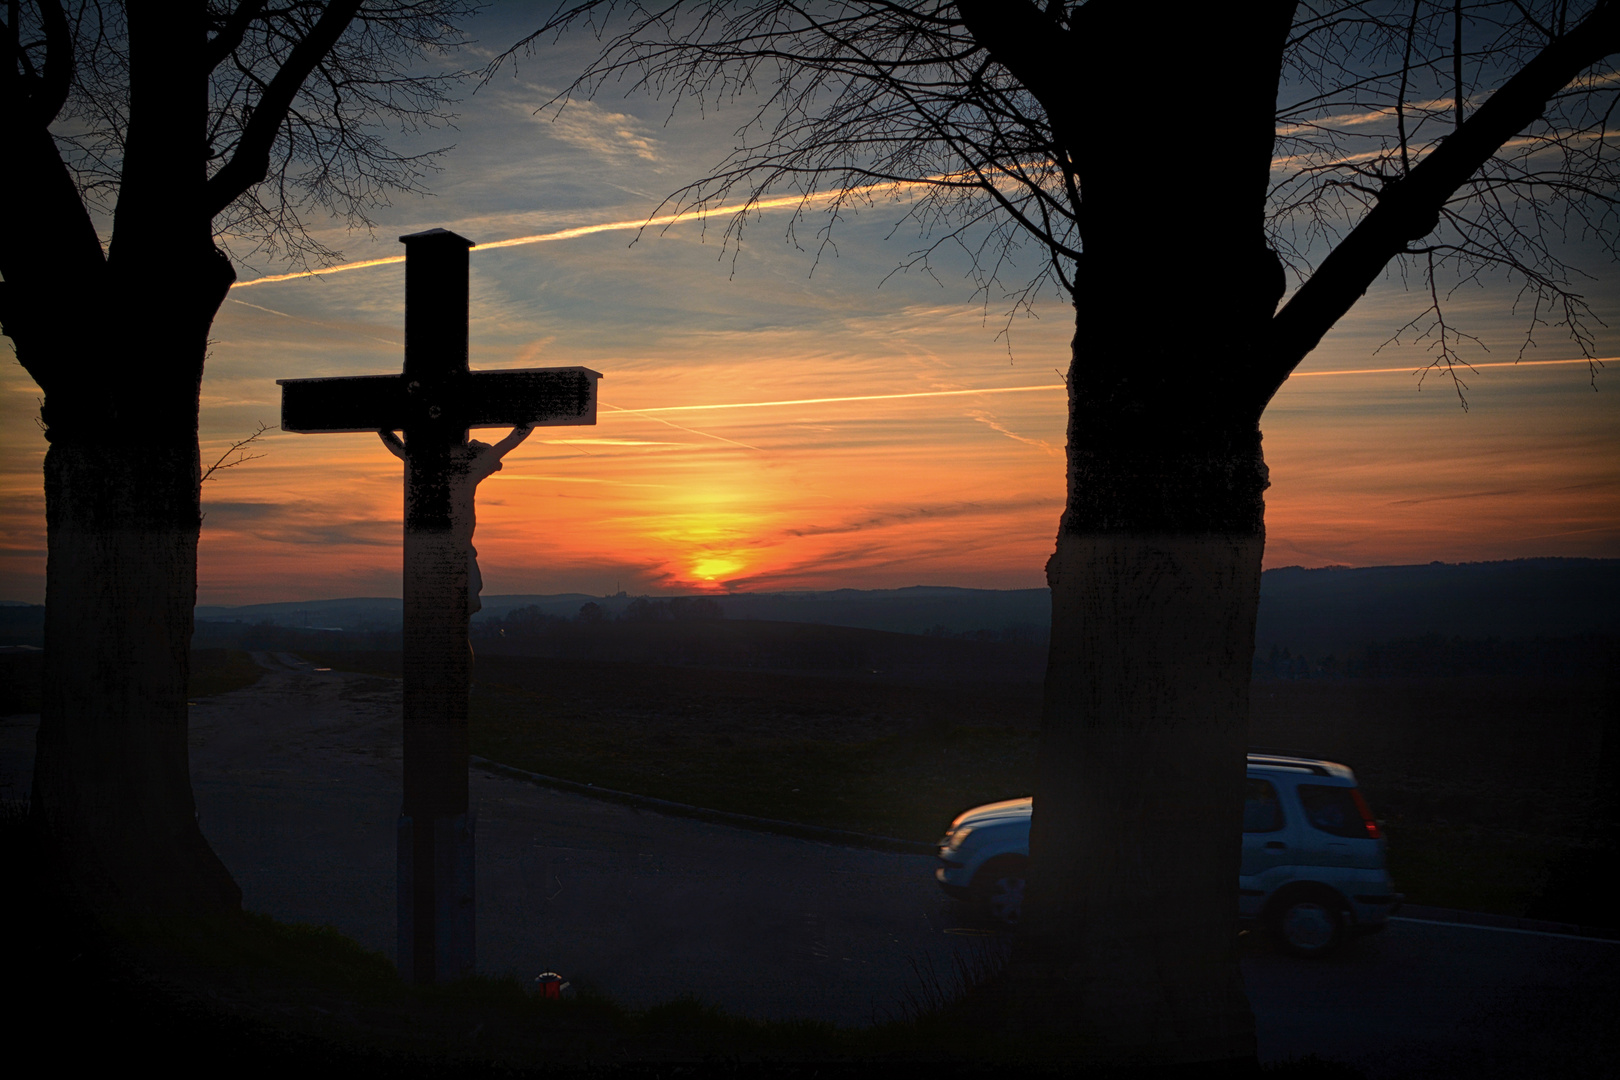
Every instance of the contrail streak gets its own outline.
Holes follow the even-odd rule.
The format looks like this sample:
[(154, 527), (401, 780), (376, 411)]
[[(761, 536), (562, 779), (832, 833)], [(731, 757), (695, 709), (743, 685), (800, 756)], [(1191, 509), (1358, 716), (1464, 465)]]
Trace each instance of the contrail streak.
[[(753, 402), (653, 407), (641, 409), (632, 409), (610, 406), (626, 413), (645, 414), (683, 411), (724, 410), (818, 404), (1034, 392), (1067, 389), (1064, 383), (1009, 387), (795, 399)], [(1619, 357), (1606, 358), (1520, 361), (1479, 363), (1468, 365), (1472, 369), (1597, 363), (1602, 364), (1620, 361)], [(1390, 367), (1373, 369), (1350, 369), (1304, 372), (1297, 372), (1290, 378), (1393, 373), (1415, 374), (1424, 369), (1409, 367)]]
[(643, 409), (621, 409), (625, 412), (648, 413), (774, 407), (796, 405), (924, 398), (1025, 392), (1066, 389), (1063, 383), (1058, 384), (979, 389), (813, 398), (758, 402), (655, 407)]
[[(765, 210), (825, 201), (842, 196), (863, 196), (873, 191), (928, 186), (925, 181), (895, 185), (870, 185), (847, 192), (833, 191), (804, 196), (783, 196), (709, 209), (696, 209), (652, 217), (580, 226), (553, 232), (480, 243), (471, 250), (475, 253), (497, 249), (579, 237), (603, 232), (637, 230), (650, 226), (667, 225), (746, 211)], [(406, 256), (397, 255), (342, 264), (322, 269), (264, 276), (232, 284), (231, 289), (337, 273), (351, 270), (403, 263)]]
[(314, 320), (232, 298), (227, 298), (230, 302), (294, 321), (327, 329), (333, 329), (349, 333), (396, 347), (402, 344), (401, 339), (386, 339), (337, 324)]
[(318, 271), (306, 271), (264, 276), (246, 281), (234, 282), (230, 288), (235, 289), (257, 285), (341, 272), (350, 270), (405, 262), (403, 255), (341, 264)]
[[(1492, 362), (1456, 365), (1461, 368), (1472, 369), (1578, 364), (1596, 363), (1605, 364), (1614, 362), (1620, 358), (1611, 358), (1544, 360)], [(1404, 373), (1415, 374), (1428, 368), (1398, 367), (1372, 369), (1353, 369), (1306, 372), (1296, 372), (1289, 378), (1298, 378), (1320, 376), (1392, 373)]]
[[(767, 453), (764, 449), (742, 442), (684, 426), (659, 417), (648, 417), (648, 418), (676, 429), (762, 453)], [(604, 408), (612, 409), (619, 412), (638, 413), (646, 412), (654, 410), (629, 410), (602, 402)]]

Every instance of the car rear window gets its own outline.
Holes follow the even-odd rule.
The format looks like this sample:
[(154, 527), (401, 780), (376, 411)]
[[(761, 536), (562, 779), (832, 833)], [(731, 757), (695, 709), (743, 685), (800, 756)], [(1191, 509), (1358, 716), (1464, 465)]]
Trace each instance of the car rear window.
[(1307, 820), (1314, 828), (1336, 836), (1365, 839), (1369, 835), (1367, 825), (1352, 793), (1354, 789), (1346, 787), (1306, 784), (1299, 784), (1297, 789)]
[(1244, 831), (1253, 833), (1278, 831), (1283, 828), (1284, 820), (1280, 803), (1275, 787), (1268, 781), (1250, 778), (1247, 783), (1244, 817)]

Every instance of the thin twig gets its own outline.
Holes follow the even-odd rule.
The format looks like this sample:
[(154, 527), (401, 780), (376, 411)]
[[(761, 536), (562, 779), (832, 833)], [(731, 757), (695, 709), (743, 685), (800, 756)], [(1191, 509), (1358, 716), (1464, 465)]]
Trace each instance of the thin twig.
[[(246, 447), (252, 444), (271, 429), (270, 425), (260, 422), (255, 431), (248, 436), (234, 443), (210, 466), (202, 473), (201, 482), (206, 482), (217, 472), (267, 456), (263, 453), (248, 454), (244, 452)], [(233, 460), (228, 460), (233, 453), (239, 455)]]

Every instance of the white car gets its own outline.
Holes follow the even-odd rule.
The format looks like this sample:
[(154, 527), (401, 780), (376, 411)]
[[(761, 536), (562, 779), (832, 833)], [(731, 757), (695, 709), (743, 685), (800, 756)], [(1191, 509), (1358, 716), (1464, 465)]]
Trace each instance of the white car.
[[(1241, 924), (1264, 924), (1285, 950), (1305, 957), (1329, 953), (1349, 934), (1379, 931), (1402, 902), (1385, 867), (1385, 840), (1348, 767), (1319, 759), (1253, 752), (1247, 758), (1247, 791), (1237, 913)], [(939, 846), (936, 880), (949, 895), (981, 905), (994, 920), (1006, 925), (1017, 924), (1022, 911), (1032, 799), (1024, 798), (978, 806), (955, 817)]]

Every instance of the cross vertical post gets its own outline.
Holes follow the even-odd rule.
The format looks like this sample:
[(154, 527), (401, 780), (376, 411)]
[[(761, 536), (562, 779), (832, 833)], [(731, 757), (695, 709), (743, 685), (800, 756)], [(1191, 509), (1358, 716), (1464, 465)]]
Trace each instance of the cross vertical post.
[[(470, 241), (442, 228), (400, 237), (406, 248), (406, 342), (403, 374), (278, 380), (282, 388), (282, 429), (300, 433), (375, 432), (405, 464), (403, 568), (404, 790), (397, 830), (397, 964), (404, 978), (420, 983), (446, 982), (475, 972), (475, 851), (468, 782), (471, 651), (468, 633), (477, 587), (474, 571), (475, 491), (478, 481), (500, 468), (500, 458), (535, 426), (595, 424), (599, 373), (581, 367), (470, 371), (468, 353)], [(514, 432), (495, 447), (467, 440), (471, 427), (512, 427)]]
[(468, 377), (469, 241), (443, 229), (401, 237), (407, 251), (404, 376), (407, 404), (404, 428), (406, 446), (403, 561), (404, 794), (399, 825), (398, 958), (403, 975), (427, 984), (472, 974), (475, 960), (474, 823), (468, 818), (468, 716), (470, 677), (468, 548), (472, 531), (471, 508), (455, 505), (455, 451), (468, 442), (464, 410), (453, 407)]

